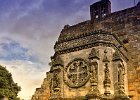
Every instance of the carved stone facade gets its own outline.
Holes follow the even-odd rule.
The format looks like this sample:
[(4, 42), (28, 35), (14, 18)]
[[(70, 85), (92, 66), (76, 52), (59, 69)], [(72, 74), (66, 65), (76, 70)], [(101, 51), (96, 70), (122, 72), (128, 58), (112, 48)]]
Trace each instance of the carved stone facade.
[[(86, 21), (72, 26), (65, 26), (60, 35), (54, 47), (55, 53), (53, 57), (51, 57), (50, 71), (47, 74), (47, 79), (46, 77), (43, 84), (40, 89), (39, 87), (36, 91), (31, 100), (129, 100), (131, 96), (131, 100), (140, 100), (140, 62), (140, 48), (140, 5), (120, 11), (112, 13), (110, 13), (110, 0), (102, 0), (92, 5), (91, 6), (91, 15), (93, 11), (94, 12), (97, 5), (102, 7), (105, 12), (105, 16), (100, 16), (99, 18), (94, 15), (90, 16), (93, 17), (90, 21)], [(101, 13), (101, 9), (96, 9), (97, 15)]]

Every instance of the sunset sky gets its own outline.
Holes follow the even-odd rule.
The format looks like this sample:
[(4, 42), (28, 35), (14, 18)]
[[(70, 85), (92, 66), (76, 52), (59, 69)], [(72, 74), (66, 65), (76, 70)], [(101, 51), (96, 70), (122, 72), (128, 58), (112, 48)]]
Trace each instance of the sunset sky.
[[(50, 56), (52, 56), (54, 52), (53, 47), (57, 39), (62, 28), (67, 24), (72, 25), (82, 21), (89, 20), (89, 5), (100, 0), (0, 0), (0, 63), (2, 66), (6, 66), (6, 67), (12, 74), (15, 82), (17, 82), (19, 86), (21, 86), (22, 89), (18, 96), (26, 100), (29, 100), (35, 91), (35, 88), (40, 87), (42, 82), (43, 82), (43, 78), (45, 78), (45, 73), (50, 70), (49, 69), (48, 63), (50, 62)], [(112, 12), (127, 8), (134, 6), (134, 0), (111, 0), (112, 4)], [(136, 0), (137, 3), (138, 0)]]

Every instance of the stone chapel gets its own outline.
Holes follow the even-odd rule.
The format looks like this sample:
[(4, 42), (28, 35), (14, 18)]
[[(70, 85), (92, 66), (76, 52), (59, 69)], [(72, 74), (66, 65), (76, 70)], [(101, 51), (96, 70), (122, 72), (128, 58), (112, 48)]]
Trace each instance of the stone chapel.
[(140, 100), (140, 3), (139, 3), (133, 7), (129, 8), (119, 11), (111, 13), (111, 2), (108, 0), (102, 0), (91, 5), (90, 6), (90, 13), (91, 19), (71, 26), (69, 25), (65, 25), (61, 32), (59, 37), (54, 46), (55, 53), (51, 58), (50, 71), (46, 73), (46, 77), (41, 87), (36, 89), (35, 93), (32, 97), (32, 100)]

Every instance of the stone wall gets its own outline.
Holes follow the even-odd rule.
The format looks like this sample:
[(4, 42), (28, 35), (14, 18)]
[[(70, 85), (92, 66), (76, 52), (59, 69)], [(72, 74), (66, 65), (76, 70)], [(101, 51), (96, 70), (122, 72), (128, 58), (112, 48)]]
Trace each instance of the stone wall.
[(45, 79), (44, 77), (43, 84), (42, 83), (41, 88), (36, 88), (36, 90), (34, 94), (35, 95), (33, 95), (31, 100), (48, 100), (48, 99), (50, 96), (50, 84), (51, 78), (52, 76), (50, 72), (46, 72), (48, 73), (45, 75), (47, 75)]

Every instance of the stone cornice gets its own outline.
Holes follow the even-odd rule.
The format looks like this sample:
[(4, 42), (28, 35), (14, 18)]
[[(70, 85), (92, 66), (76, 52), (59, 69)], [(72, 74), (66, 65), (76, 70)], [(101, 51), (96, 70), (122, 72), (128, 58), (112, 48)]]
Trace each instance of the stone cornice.
[(54, 48), (56, 52), (59, 51), (64, 50), (70, 48), (76, 47), (78, 46), (88, 44), (93, 42), (91, 41), (95, 42), (93, 41), (110, 41), (110, 42), (115, 44), (114, 40), (116, 40), (120, 46), (122, 46), (125, 50), (126, 51), (128, 50), (124, 47), (122, 42), (118, 39), (116, 35), (109, 32), (104, 32), (106, 31), (98, 30), (100, 31), (96, 31), (82, 34), (76, 37), (74, 37), (68, 38), (60, 42), (56, 42), (55, 46), (54, 47)]
[(128, 56), (124, 54), (115, 44), (107, 42), (95, 42), (87, 45), (85, 45), (78, 47), (68, 49), (56, 52), (55, 51), (56, 56), (58, 54), (64, 54), (72, 52), (77, 51), (84, 49), (86, 49), (98, 46), (112, 47), (117, 50), (118, 50), (125, 59), (126, 61), (130, 60), (126, 57)]
[[(70, 38), (65, 40), (65, 41), (58, 42), (56, 43), (54, 48), (57, 55), (58, 54), (63, 54), (72, 52), (77, 51), (84, 49), (91, 48), (91, 47), (103, 45), (104, 46), (110, 46), (108, 47), (112, 46), (119, 50), (125, 58), (127, 58), (125, 54), (127, 51), (127, 50), (123, 44), (118, 38), (116, 35), (109, 32), (105, 32), (105, 31), (100, 30), (98, 31), (97, 31), (86, 33), (74, 38)], [(120, 47), (122, 47), (121, 51), (120, 48)]]

